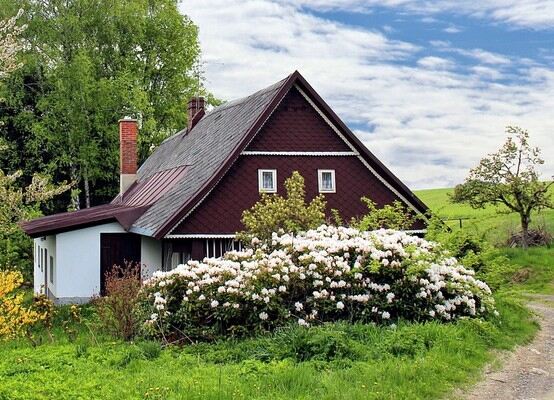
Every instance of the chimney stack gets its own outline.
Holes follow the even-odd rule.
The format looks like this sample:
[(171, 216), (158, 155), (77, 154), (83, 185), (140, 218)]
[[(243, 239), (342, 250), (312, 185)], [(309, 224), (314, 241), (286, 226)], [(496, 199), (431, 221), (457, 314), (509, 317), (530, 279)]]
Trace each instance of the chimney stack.
[(189, 133), (196, 124), (204, 115), (205, 111), (204, 112), (205, 106), (205, 98), (196, 96), (190, 99), (188, 103), (188, 131)]
[(137, 120), (129, 117), (125, 117), (119, 121), (120, 147), (120, 194), (122, 194), (136, 181), (137, 165), (137, 147), (138, 125)]

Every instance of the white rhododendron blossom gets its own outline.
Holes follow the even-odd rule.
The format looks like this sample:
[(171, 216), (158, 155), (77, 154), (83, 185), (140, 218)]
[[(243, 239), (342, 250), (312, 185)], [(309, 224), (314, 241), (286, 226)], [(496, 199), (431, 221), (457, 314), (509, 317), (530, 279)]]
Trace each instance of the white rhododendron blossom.
[[(353, 228), (324, 226), (296, 235), (274, 233), (270, 245), (265, 244), (256, 248), (229, 252), (220, 258), (207, 258), (202, 261), (190, 261), (166, 272), (157, 272), (145, 282), (142, 294), (145, 320), (149, 326), (175, 327), (184, 332), (202, 335), (209, 330), (214, 336), (228, 330), (245, 332), (279, 326), (294, 321), (302, 325), (345, 319), (367, 322), (388, 323), (397, 319), (437, 320), (450, 321), (462, 317), (482, 317), (494, 312), (494, 303), (489, 286), (474, 277), (474, 272), (459, 264), (455, 258), (450, 257), (436, 244), (403, 232), (388, 230), (361, 232)], [(261, 243), (253, 239), (252, 244)]]

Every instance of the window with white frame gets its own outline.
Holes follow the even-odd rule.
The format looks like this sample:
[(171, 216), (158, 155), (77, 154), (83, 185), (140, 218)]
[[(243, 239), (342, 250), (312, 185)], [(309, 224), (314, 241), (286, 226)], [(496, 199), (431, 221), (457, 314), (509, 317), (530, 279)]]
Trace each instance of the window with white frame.
[(258, 172), (259, 192), (273, 193), (277, 192), (277, 171), (274, 169), (259, 169)]
[(319, 169), (318, 172), (318, 184), (320, 193), (336, 193), (335, 170), (323, 170)]

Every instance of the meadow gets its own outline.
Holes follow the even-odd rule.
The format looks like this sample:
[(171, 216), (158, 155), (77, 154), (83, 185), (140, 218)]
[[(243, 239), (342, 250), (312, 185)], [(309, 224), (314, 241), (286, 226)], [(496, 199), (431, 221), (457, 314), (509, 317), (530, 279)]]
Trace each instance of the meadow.
[[(454, 190), (450, 188), (444, 189), (436, 189), (420, 190), (415, 192), (418, 197), (436, 214), (445, 220), (446, 224), (453, 229), (460, 229), (460, 220), (461, 218), (462, 229), (471, 230), (477, 232), (490, 242), (500, 246), (504, 244), (511, 232), (517, 232), (520, 228), (520, 223), (518, 214), (514, 213), (506, 213), (507, 209), (505, 206), (491, 206), (481, 209), (474, 209), (465, 204), (455, 204), (449, 201), (449, 196)], [(531, 228), (541, 227), (546, 229), (550, 232), (554, 231), (554, 209), (551, 209), (532, 214)], [(549, 192), (554, 195), (554, 186), (551, 186)]]
[[(72, 341), (60, 322), (69, 311), (67, 307), (61, 308), (54, 324), (52, 341), (43, 331), (40, 345), (34, 348), (25, 340), (0, 343), (0, 399), (317, 399), (446, 399), (455, 388), (467, 386), (479, 379), (483, 367), (494, 359), (497, 350), (507, 350), (531, 340), (538, 327), (531, 314), (525, 307), (525, 294), (529, 292), (553, 292), (554, 249), (543, 247), (528, 250), (500, 248), (494, 254), (506, 256), (510, 262), (499, 267), (481, 272), (481, 278), (495, 282), (495, 297), (500, 316), (487, 321), (463, 320), (446, 324), (434, 322), (420, 323), (396, 322), (396, 326), (388, 327), (365, 324), (333, 323), (312, 327), (286, 326), (273, 333), (246, 339), (161, 347), (157, 342), (141, 341), (125, 343), (103, 335), (97, 328), (97, 319), (92, 306), (83, 307), (83, 322), (72, 327), (78, 333)], [(441, 216), (470, 218), (463, 221), (463, 229), (472, 229), (500, 242), (506, 237), (511, 223), (518, 220), (512, 215), (497, 215), (494, 209), (475, 210), (447, 203), (447, 190), (440, 189), (418, 192), (422, 199)], [(554, 212), (543, 213), (545, 223), (552, 228)], [(457, 221), (452, 221), (452, 229), (459, 229)]]

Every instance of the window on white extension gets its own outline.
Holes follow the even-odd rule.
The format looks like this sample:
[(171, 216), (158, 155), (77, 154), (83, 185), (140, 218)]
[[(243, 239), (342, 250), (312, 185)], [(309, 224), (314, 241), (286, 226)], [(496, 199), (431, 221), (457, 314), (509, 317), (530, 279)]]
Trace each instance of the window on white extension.
[(226, 252), (234, 250), (238, 251), (242, 250), (242, 243), (231, 238), (217, 238), (213, 239), (206, 239), (205, 242), (206, 257), (219, 257), (223, 256)]
[(320, 193), (336, 193), (335, 170), (318, 170), (318, 184)]
[(49, 275), (50, 283), (54, 283), (54, 260), (53, 256), (50, 256), (50, 266)]
[(277, 171), (273, 169), (263, 169), (258, 170), (259, 192), (274, 193), (277, 191)]

